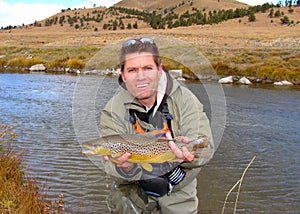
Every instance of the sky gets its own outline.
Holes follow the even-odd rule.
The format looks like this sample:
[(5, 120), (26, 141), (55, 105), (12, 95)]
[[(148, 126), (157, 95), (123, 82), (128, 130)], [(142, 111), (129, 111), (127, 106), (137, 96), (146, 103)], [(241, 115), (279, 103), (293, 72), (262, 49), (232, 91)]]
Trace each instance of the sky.
[[(37, 21), (42, 20), (59, 12), (63, 9), (72, 8), (70, 9), (79, 8), (90, 8), (94, 6), (104, 6), (109, 7), (121, 0), (0, 0), (0, 27), (6, 27), (10, 25), (14, 26), (18, 25), (34, 23), (37, 19)], [(277, 4), (279, 0), (240, 0), (238, 1), (246, 3), (250, 5), (258, 5), (263, 4), (267, 2)]]

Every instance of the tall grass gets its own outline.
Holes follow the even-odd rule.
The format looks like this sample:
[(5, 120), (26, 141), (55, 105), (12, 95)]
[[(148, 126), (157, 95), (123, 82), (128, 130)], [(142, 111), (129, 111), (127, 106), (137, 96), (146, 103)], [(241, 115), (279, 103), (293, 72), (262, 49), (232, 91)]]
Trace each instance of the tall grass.
[(212, 64), (217, 74), (222, 75), (253, 76), (251, 77), (267, 78), (277, 80), (287, 80), (296, 81), (300, 80), (300, 53), (287, 52), (286, 50), (271, 50), (262, 52), (258, 49), (251, 52), (248, 50), (243, 53), (232, 53), (224, 55)]
[(27, 68), (32, 66), (33, 65), (42, 63), (42, 60), (41, 59), (37, 57), (36, 58), (32, 58), (16, 57), (18, 58), (14, 58), (10, 60), (8, 60), (7, 65), (7, 66), (16, 67), (27, 67)]
[(17, 136), (14, 132), (9, 125), (4, 125), (0, 123), (0, 192), (0, 213), (12, 213), (25, 214), (30, 213), (34, 214), (53, 213), (63, 213), (62, 201), (58, 203), (54, 203), (48, 200), (46, 195), (41, 193), (41, 189), (38, 183), (37, 179), (32, 178), (26, 175), (23, 168), (23, 156), (21, 153), (15, 152), (11, 145), (11, 144)]

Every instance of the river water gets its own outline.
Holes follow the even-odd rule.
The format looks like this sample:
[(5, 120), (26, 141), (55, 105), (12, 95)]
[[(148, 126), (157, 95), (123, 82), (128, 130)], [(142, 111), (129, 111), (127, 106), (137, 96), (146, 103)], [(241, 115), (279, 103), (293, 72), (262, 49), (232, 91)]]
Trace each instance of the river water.
[[(39, 178), (50, 198), (54, 200), (62, 193), (64, 198), (66, 213), (107, 213), (105, 200), (110, 190), (110, 178), (97, 167), (88, 158), (81, 155), (80, 141), (96, 138), (99, 134), (97, 130), (100, 112), (107, 101), (118, 89), (115, 78), (93, 76), (81, 77), (62, 75), (24, 74), (0, 74), (0, 121), (13, 127), (19, 135), (16, 146), (25, 152), (25, 162), (28, 174)], [(233, 213), (236, 199), (238, 195), (237, 211), (241, 213), (297, 213), (300, 209), (300, 131), (300, 87), (248, 86), (224, 85), (223, 89), (225, 94), (226, 108), (220, 109), (226, 113), (225, 130), (220, 129), (221, 143), (211, 162), (203, 168), (198, 178), (199, 213), (221, 213), (227, 193), (246, 171), (238, 194), (237, 186), (228, 197), (224, 213)], [(213, 87), (217, 83), (185, 83), (201, 100), (210, 119), (214, 117), (215, 108), (210, 106), (210, 94), (204, 90)], [(86, 102), (78, 102), (76, 98), (86, 96)], [(90, 86), (89, 96), (81, 92)], [(246, 168), (254, 156), (254, 162)], [(100, 87), (92, 87), (100, 83)]]

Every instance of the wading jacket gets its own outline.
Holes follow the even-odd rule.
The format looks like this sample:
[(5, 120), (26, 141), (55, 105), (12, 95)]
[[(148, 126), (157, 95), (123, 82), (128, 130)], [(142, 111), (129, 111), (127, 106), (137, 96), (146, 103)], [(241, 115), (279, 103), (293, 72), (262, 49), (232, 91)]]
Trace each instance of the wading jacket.
[[(169, 112), (173, 117), (171, 121), (171, 125), (174, 136), (186, 136), (191, 140), (196, 139), (200, 136), (207, 136), (209, 140), (208, 152), (204, 157), (196, 158), (191, 162), (184, 162), (180, 164), (187, 173), (185, 177), (173, 190), (176, 191), (194, 180), (200, 171), (201, 167), (207, 163), (212, 157), (214, 150), (209, 121), (206, 115), (203, 111), (203, 106), (195, 95), (188, 89), (180, 84), (165, 71), (161, 76), (159, 82), (157, 98), (157, 106), (159, 106), (163, 99), (165, 93), (169, 93), (166, 101), (168, 106)], [(143, 112), (147, 112), (128, 91), (124, 87), (113, 97), (109, 101), (101, 113), (101, 120), (100, 127), (102, 136), (118, 134), (134, 134), (135, 130), (133, 124), (128, 120), (129, 116), (129, 109), (134, 109)], [(142, 174), (142, 169), (136, 170), (130, 175), (126, 176), (118, 171), (115, 165), (109, 161), (105, 161), (104, 166), (107, 173), (117, 178), (118, 182), (127, 183), (135, 180), (139, 180)], [(157, 128), (149, 124), (142, 121), (138, 121), (142, 126), (150, 130)], [(171, 80), (173, 84), (169, 84)], [(122, 83), (119, 78), (120, 83)]]

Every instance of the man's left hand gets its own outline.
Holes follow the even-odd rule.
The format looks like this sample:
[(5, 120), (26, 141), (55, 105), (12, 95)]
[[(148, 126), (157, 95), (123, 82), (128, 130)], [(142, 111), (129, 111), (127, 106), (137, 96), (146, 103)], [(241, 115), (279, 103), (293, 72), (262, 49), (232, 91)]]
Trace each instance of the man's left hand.
[[(166, 138), (170, 140), (169, 143), (169, 145), (174, 154), (176, 155), (178, 162), (180, 162), (180, 163), (184, 161), (192, 162), (194, 159), (194, 155), (190, 153), (186, 147), (184, 147), (181, 149), (178, 148), (172, 138), (171, 134), (169, 133), (167, 133), (166, 136)], [(180, 137), (181, 141), (184, 143), (188, 143), (189, 141), (187, 137)]]

